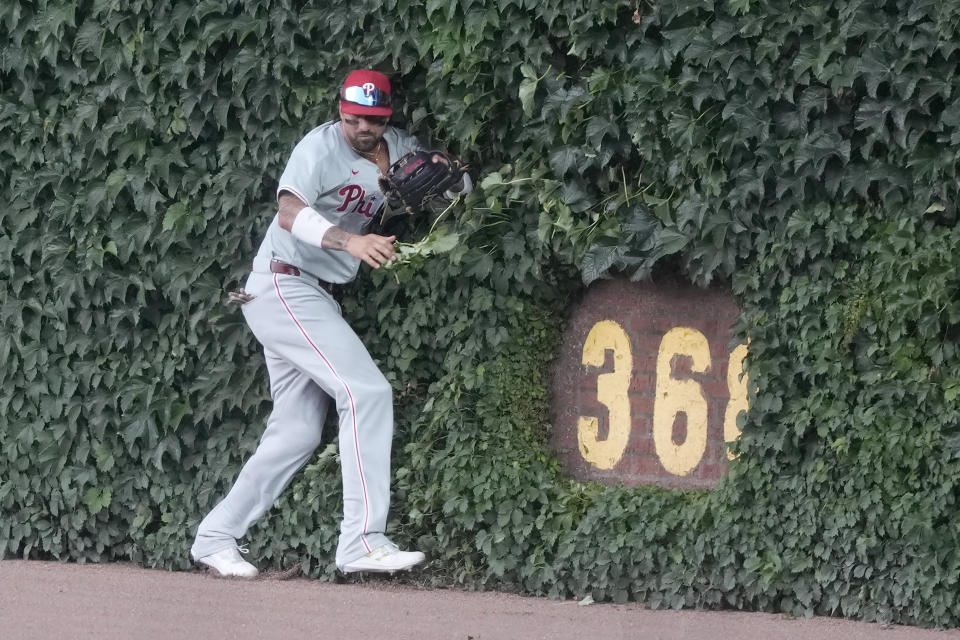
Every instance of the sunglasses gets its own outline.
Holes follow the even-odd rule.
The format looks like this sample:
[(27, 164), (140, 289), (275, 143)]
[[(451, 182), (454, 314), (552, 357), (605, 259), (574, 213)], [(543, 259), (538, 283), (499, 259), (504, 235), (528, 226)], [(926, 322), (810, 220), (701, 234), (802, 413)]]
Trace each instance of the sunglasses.
[(371, 125), (379, 127), (386, 126), (388, 122), (388, 118), (379, 116), (370, 116), (347, 114), (342, 115), (342, 120), (351, 126), (354, 126), (358, 124), (360, 120), (364, 120)]
[(372, 88), (369, 83), (366, 87), (360, 86), (352, 86), (344, 87), (341, 92), (341, 99), (353, 103), (365, 106), (390, 106), (391, 102), (391, 98), (390, 93), (376, 88)]

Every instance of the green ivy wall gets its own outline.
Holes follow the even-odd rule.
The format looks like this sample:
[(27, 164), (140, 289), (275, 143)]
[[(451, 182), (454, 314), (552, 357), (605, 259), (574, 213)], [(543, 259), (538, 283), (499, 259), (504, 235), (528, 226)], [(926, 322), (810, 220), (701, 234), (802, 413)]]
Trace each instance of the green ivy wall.
[[(726, 607), (955, 627), (960, 620), (956, 441), (960, 435), (960, 231), (957, 227), (960, 6), (948, 0), (683, 0), (647, 1), (417, 0), (20, 0), (0, 6), (0, 556), (132, 562), (185, 570), (190, 539), (200, 518), (225, 491), (257, 442), (269, 404), (262, 356), (239, 314), (224, 307), (224, 290), (241, 280), (273, 208), (274, 184), (296, 139), (334, 114), (336, 88), (349, 68), (368, 65), (390, 72), (399, 91), (398, 121), (426, 142), (458, 152), (483, 182), (390, 271), (362, 274), (343, 306), (396, 388), (398, 411), (392, 536), (427, 551), (429, 583), (615, 601), (637, 599), (655, 607)], [(642, 280), (667, 272), (733, 290), (741, 309), (735, 339), (750, 340), (751, 405), (728, 477), (712, 492), (589, 486), (564, 479), (550, 451), (545, 372), (559, 340), (568, 301), (588, 282), (611, 273)], [(250, 532), (250, 547), (264, 568), (298, 565), (311, 576), (329, 580), (341, 501), (336, 444), (332, 436), (266, 518)], [(415, 239), (434, 226), (424, 218)]]

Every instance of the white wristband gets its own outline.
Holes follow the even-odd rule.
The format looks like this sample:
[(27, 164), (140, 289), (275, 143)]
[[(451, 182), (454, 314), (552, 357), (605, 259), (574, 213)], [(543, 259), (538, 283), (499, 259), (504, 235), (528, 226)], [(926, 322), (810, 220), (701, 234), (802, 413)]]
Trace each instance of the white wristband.
[(291, 227), (291, 232), (294, 236), (303, 241), (318, 247), (322, 247), (322, 241), (324, 236), (329, 229), (335, 226), (320, 215), (317, 211), (310, 207), (305, 207), (299, 211), (295, 218)]

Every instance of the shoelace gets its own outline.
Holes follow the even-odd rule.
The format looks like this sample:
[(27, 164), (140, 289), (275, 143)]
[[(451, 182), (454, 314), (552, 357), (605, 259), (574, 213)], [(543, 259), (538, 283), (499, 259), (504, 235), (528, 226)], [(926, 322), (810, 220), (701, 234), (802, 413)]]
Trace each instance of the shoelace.
[(237, 545), (237, 549), (241, 554), (245, 554), (249, 553), (249, 549), (246, 545), (242, 546)]

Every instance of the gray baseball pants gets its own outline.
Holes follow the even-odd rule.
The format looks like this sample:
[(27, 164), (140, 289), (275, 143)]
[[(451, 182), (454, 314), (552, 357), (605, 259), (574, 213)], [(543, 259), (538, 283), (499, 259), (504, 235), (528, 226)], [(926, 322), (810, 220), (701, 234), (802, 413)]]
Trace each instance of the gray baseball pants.
[(267, 511), (318, 446), (330, 399), (334, 399), (339, 419), (339, 436), (344, 510), (335, 560), (340, 567), (389, 541), (384, 534), (389, 506), (390, 460), (393, 430), (392, 389), (355, 333), (342, 318), (339, 304), (322, 287), (305, 277), (255, 272), (247, 280), (246, 291), (256, 298), (241, 306), (247, 323), (264, 348), (273, 404), (266, 429), (254, 454), (243, 467), (228, 495), (201, 521), (191, 553), (196, 559), (235, 545), (253, 523)]

